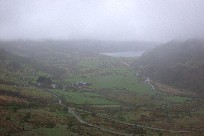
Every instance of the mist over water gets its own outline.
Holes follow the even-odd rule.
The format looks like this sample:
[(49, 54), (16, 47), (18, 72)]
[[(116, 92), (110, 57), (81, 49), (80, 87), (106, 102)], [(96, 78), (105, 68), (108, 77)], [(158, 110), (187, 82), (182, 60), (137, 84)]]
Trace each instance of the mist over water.
[(128, 51), (124, 52), (119, 52), (105, 53), (99, 53), (107, 56), (116, 57), (138, 57), (142, 55), (145, 51)]

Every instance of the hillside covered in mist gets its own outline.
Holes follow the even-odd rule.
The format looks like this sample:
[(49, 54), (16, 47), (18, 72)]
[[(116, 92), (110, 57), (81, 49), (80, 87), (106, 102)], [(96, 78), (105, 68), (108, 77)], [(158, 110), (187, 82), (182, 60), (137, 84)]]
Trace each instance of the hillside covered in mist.
[(147, 76), (156, 81), (169, 85), (176, 87), (176, 88), (190, 90), (199, 93), (203, 93), (204, 91), (204, 83), (203, 85), (204, 77), (204, 42), (200, 40), (188, 40), (184, 42), (175, 41), (169, 42), (163, 45), (157, 47), (151, 51), (147, 52), (141, 56), (137, 62), (136, 61), (135, 66), (141, 70), (142, 74), (143, 75)]
[[(106, 52), (110, 52), (127, 51), (131, 51), (146, 50), (151, 49), (160, 44), (156, 42), (132, 41), (111, 41), (91, 40), (50, 40), (36, 41), (24, 40), (26, 41), (20, 40), (16, 40), (14, 41), (0, 41), (0, 47), (1, 47), (9, 51), (14, 52), (20, 53), (25, 52), (30, 56), (34, 54), (40, 53), (45, 50), (49, 50), (53, 49), (57, 51), (59, 51), (59, 53), (69, 52), (70, 53), (75, 51), (86, 52), (90, 53), (91, 52), (97, 53)], [(47, 54), (44, 51), (43, 54)]]
[(43, 61), (37, 61), (33, 59), (24, 57), (7, 51), (1, 48), (0, 49), (0, 73), (1, 75), (0, 80), (0, 84), (15, 85), (26, 85), (24, 84), (35, 85), (36, 83), (36, 81), (39, 76), (47, 76), (55, 78), (53, 79), (58, 79), (67, 72), (64, 69), (56, 67), (47, 63), (43, 63)]

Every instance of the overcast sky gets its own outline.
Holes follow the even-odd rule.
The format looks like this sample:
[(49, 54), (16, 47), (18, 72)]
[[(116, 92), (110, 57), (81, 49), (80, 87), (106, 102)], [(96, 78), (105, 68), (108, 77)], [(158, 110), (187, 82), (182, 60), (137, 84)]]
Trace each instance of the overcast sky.
[(204, 0), (0, 0), (0, 39), (89, 39), (112, 40), (133, 40), (156, 41), (166, 41), (174, 39), (199, 38), (204, 36)]

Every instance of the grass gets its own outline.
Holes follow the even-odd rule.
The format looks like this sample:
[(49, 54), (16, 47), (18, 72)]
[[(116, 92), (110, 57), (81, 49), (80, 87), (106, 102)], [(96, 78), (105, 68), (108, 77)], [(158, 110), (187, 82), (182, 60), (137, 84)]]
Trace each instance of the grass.
[(68, 130), (66, 125), (62, 125), (58, 126), (54, 128), (39, 128), (34, 130), (33, 132), (37, 134), (38, 136), (38, 134), (42, 135), (53, 136), (69, 136), (78, 135), (76, 134), (75, 134), (69, 130)]
[(179, 103), (185, 102), (188, 98), (189, 97), (175, 96), (167, 96), (166, 95), (165, 100), (172, 102)]
[(204, 109), (202, 108), (203, 109), (199, 109), (199, 110), (194, 113), (196, 113), (204, 115)]
[(32, 87), (24, 87), (16, 86), (18, 87), (6, 85), (0, 84), (0, 90), (3, 90), (9, 92), (14, 92), (19, 93), (19, 94), (27, 97), (36, 98), (51, 99), (52, 97), (53, 96), (48, 93), (40, 89)]
[(51, 116), (58, 117), (63, 117), (69, 115), (67, 116), (71, 115), (70, 116), (72, 115), (68, 112), (65, 112), (64, 110), (59, 107), (60, 108), (53, 107), (51, 108), (37, 108), (33, 109), (35, 108), (31, 109), (26, 109), (28, 108), (18, 110), (18, 112), (24, 113), (29, 112), (41, 115)]
[(83, 70), (96, 69), (101, 68), (108, 67), (114, 64), (115, 63), (116, 63), (114, 59), (109, 59), (111, 58), (107, 59), (106, 57), (102, 57), (100, 58), (91, 58), (81, 59), (83, 60), (79, 61), (78, 66), (82, 68), (80, 69)]
[(96, 93), (88, 92), (76, 91), (78, 92), (66, 91), (61, 90), (53, 89), (51, 91), (56, 94), (60, 96), (64, 101), (73, 103), (78, 104), (84, 104), (101, 105), (113, 105), (118, 103), (104, 98), (103, 97), (103, 96)]
[(34, 98), (45, 98), (43, 99), (48, 98), (48, 99), (51, 98), (53, 97), (48, 93), (42, 90), (32, 87), (22, 87), (16, 86), (18, 87), (6, 85), (2, 84), (0, 84), (0, 90), (3, 90), (9, 93), (12, 92), (19, 93), (21, 95)]
[(140, 119), (142, 115), (143, 116), (149, 116), (150, 112), (146, 111), (138, 111), (140, 112), (133, 111), (129, 111), (131, 112), (123, 112), (115, 116), (119, 117), (117, 118), (120, 119), (121, 118), (125, 120), (123, 121), (131, 122), (129, 121), (134, 122), (135, 122), (135, 121)]
[(139, 83), (136, 76), (135, 75), (134, 71), (129, 67), (123, 64), (117, 59), (116, 58), (113, 62), (113, 59), (107, 60), (109, 59), (99, 60), (99, 61), (95, 59), (85, 59), (84, 61), (80, 61), (78, 65), (79, 65), (79, 72), (68, 77), (66, 81), (66, 82), (71, 83), (75, 83), (80, 81), (87, 82), (91, 82), (92, 84), (91, 88), (93, 89), (97, 89), (122, 90), (120, 89), (126, 90), (133, 91), (137, 93), (144, 94), (154, 95), (155, 93), (156, 92), (152, 91), (150, 87), (145, 84)]
[[(92, 88), (95, 89), (108, 89), (115, 90), (119, 89), (128, 90), (143, 94), (154, 94), (155, 92), (151, 90), (148, 86), (144, 84), (138, 83), (136, 77), (133, 76), (135, 75), (126, 75), (114, 74), (116, 75), (112, 75), (98, 76), (94, 77), (90, 76), (86, 78), (76, 78), (72, 81), (75, 82), (82, 81), (87, 82), (91, 82), (92, 84)], [(132, 74), (134, 74), (133, 72)]]

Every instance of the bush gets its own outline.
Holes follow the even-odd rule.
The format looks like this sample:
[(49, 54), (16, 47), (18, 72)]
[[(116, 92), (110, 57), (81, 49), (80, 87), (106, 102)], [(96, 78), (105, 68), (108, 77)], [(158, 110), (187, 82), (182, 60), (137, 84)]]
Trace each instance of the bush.
[(48, 122), (46, 125), (47, 128), (53, 128), (57, 125), (53, 122)]

